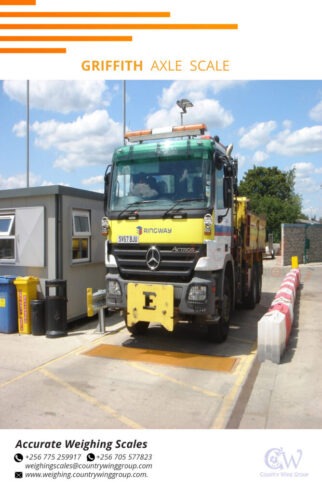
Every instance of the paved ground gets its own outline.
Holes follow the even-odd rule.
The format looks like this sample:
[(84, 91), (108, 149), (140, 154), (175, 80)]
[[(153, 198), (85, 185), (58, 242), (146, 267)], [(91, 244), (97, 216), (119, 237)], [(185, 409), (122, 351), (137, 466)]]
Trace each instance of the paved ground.
[(253, 368), (252, 387), (251, 394), (240, 423), (234, 426), (239, 428), (276, 429), (322, 429), (322, 360), (321, 356), (322, 342), (322, 326), (321, 322), (322, 310), (322, 264), (312, 264), (300, 265), (301, 277), (301, 286), (298, 291), (295, 322), (288, 347), (279, 365), (267, 361)]
[(264, 277), (262, 302), (253, 310), (239, 310), (234, 314), (228, 339), (222, 344), (209, 344), (206, 334), (199, 326), (179, 325), (173, 334), (157, 326), (150, 329), (146, 337), (131, 338), (118, 313), (106, 317), (106, 334), (95, 333), (97, 320), (90, 319), (84, 324), (69, 328), (68, 337), (50, 338), (42, 336), (11, 334), (0, 334), (0, 397), (1, 401), (0, 428), (7, 429), (59, 428), (104, 429), (122, 428), (169, 429), (221, 429), (226, 427), (232, 410), (245, 383), (256, 356), (257, 321), (266, 310), (282, 277), (281, 269), (274, 270), (271, 266)]
[[(171, 338), (154, 329), (146, 342), (139, 342), (129, 336), (118, 314), (107, 318), (107, 332), (101, 335), (96, 331), (97, 319), (91, 319), (84, 325), (75, 326), (65, 338), (49, 339), (44, 336), (20, 336), (16, 334), (0, 334), (0, 353), (1, 357), (0, 388), (2, 403), (0, 428), (216, 428), (322, 428), (322, 386), (320, 382), (322, 363), (320, 353), (322, 334), (319, 319), (322, 307), (322, 264), (301, 265), (302, 283), (297, 297), (295, 323), (289, 345), (280, 365), (267, 362), (258, 364), (255, 347), (257, 322), (269, 307), (273, 297), (289, 267), (280, 267), (278, 259), (264, 261), (263, 298), (255, 310), (236, 312), (228, 341), (212, 348), (194, 332), (187, 334), (183, 331)], [(93, 350), (104, 344), (123, 347), (125, 351), (140, 348), (142, 354), (152, 351), (157, 359), (159, 349), (163, 356), (173, 351), (198, 354), (226, 359), (236, 359), (234, 370), (225, 372), (181, 369), (171, 365), (158, 367), (148, 362), (138, 363), (85, 356), (84, 352)]]
[(254, 311), (244, 310), (236, 316), (229, 338), (224, 344), (216, 345), (207, 343), (206, 332), (202, 334), (199, 327), (180, 327), (173, 335), (156, 326), (150, 329), (146, 337), (132, 338), (117, 313), (106, 318), (107, 332), (103, 335), (95, 334), (95, 322), (90, 326), (86, 325), (68, 333), (68, 337), (51, 339), (41, 336), (10, 334), (1, 334), (0, 341), (1, 368), (0, 389), (1, 407), (0, 428), (37, 428), (120, 429), (124, 428), (165, 429), (196, 429), (225, 428), (232, 409), (255, 358), (256, 322), (264, 308), (258, 306)]

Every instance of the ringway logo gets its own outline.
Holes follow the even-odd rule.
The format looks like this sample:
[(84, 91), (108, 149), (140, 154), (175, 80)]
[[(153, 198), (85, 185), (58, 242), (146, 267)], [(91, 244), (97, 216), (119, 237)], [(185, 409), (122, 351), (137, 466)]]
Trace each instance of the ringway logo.
[(136, 229), (138, 235), (147, 234), (162, 234), (160, 235), (167, 234), (172, 234), (172, 228), (158, 227), (152, 227), (144, 228), (141, 226), (137, 226)]

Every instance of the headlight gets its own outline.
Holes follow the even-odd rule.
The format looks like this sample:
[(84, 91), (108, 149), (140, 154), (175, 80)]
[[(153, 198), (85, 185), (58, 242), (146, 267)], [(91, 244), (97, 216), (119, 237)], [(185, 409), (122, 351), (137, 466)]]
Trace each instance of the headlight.
[(199, 285), (194, 285), (190, 287), (188, 294), (188, 301), (193, 302), (203, 302), (206, 300), (207, 296), (207, 286)]
[(206, 214), (204, 217), (204, 231), (205, 235), (209, 235), (211, 234), (212, 224), (212, 216), (210, 214)]
[(121, 288), (119, 282), (115, 280), (109, 280), (107, 283), (107, 295), (114, 296), (121, 296)]
[(103, 236), (107, 236), (109, 232), (110, 227), (108, 218), (107, 217), (103, 217), (101, 220), (101, 233)]

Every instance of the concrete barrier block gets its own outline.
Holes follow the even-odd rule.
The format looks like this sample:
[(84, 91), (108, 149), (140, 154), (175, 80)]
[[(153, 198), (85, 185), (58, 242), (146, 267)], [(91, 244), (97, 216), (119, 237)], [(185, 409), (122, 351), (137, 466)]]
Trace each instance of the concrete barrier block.
[(296, 294), (296, 288), (297, 290), (296, 283), (291, 279), (287, 279), (283, 281), (280, 287), (280, 289), (287, 288), (291, 290), (292, 290), (293, 293)]
[(287, 343), (291, 332), (292, 322), (291, 314), (290, 309), (290, 303), (284, 303), (283, 301), (278, 303), (270, 307), (269, 312), (274, 310), (278, 311), (284, 315), (285, 317), (285, 325), (286, 331), (285, 335), (284, 348)]
[(285, 276), (284, 280), (293, 279), (295, 283), (296, 287), (298, 287), (300, 283), (300, 270), (298, 269), (293, 269)]
[(281, 297), (282, 298), (275, 298), (271, 304), (271, 308), (275, 306), (276, 305), (283, 304), (286, 306), (290, 316), (291, 322), (292, 323), (293, 323), (294, 317), (294, 308), (293, 304)]
[(260, 362), (270, 360), (275, 363), (280, 363), (280, 360), (289, 340), (294, 319), (294, 306), (297, 289), (300, 283), (300, 272), (299, 268), (293, 268), (285, 277), (280, 287), (275, 296), (267, 313), (262, 317), (258, 323), (258, 347), (257, 356)]
[(289, 302), (294, 303), (295, 299), (295, 292), (291, 289), (284, 287), (285, 288), (280, 288), (277, 292), (274, 298), (282, 298), (286, 300), (286, 302)]
[(268, 312), (262, 317), (258, 323), (258, 346), (257, 353), (259, 361), (262, 362), (269, 360), (275, 363), (280, 363), (281, 356), (284, 352), (286, 340), (286, 324), (285, 315), (281, 312), (277, 310), (273, 310)]

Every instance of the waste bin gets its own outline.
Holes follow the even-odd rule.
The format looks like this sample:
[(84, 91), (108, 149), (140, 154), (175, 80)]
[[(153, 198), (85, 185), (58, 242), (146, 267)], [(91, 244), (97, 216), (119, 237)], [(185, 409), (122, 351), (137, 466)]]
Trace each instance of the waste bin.
[(62, 337), (67, 335), (67, 288), (66, 281), (57, 279), (58, 280), (45, 281), (45, 288), (46, 298), (45, 302), (46, 336), (51, 338), (58, 337)]
[(46, 331), (45, 322), (45, 299), (39, 299), (37, 300), (32, 300), (30, 304), (31, 310), (31, 321), (32, 335), (38, 336), (39, 335), (45, 335)]
[(27, 276), (23, 277), (17, 277), (14, 282), (17, 292), (18, 325), (18, 329), (19, 333), (24, 334), (31, 334), (31, 312), (30, 305), (31, 301), (37, 299), (37, 286), (40, 280), (36, 277)]
[(17, 320), (17, 299), (16, 288), (14, 284), (15, 276), (0, 276), (0, 332), (5, 333), (14, 333), (18, 331)]

